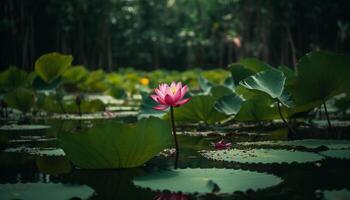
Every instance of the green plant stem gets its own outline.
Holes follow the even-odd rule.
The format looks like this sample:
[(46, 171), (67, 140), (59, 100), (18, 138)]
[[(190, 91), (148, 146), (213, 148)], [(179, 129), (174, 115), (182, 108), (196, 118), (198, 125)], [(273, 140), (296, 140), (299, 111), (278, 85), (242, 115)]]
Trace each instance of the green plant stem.
[(293, 135), (297, 134), (296, 133), (294, 130), (286, 120), (283, 116), (282, 113), (281, 109), (280, 102), (277, 102), (279, 114), (281, 118), (285, 125), (286, 125)]
[(80, 103), (78, 106), (78, 113), (80, 117), (82, 116), (81, 107)]
[(325, 111), (326, 116), (329, 128), (333, 127), (331, 125), (331, 124), (328, 113), (327, 107), (324, 99), (322, 99), (323, 103), (323, 104)]
[(172, 127), (173, 134), (175, 145), (176, 152), (174, 153), (176, 153), (175, 162), (175, 169), (177, 169), (179, 154), (179, 150), (177, 138), (176, 134), (176, 130), (174, 118), (174, 113), (173, 106), (170, 106), (171, 115), (171, 119)]

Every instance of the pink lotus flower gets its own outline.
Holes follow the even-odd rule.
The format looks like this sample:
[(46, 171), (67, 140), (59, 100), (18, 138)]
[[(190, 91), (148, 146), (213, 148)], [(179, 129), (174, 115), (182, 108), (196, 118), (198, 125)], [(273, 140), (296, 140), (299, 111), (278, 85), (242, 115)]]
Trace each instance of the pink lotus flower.
[(160, 86), (153, 91), (156, 93), (151, 95), (151, 98), (158, 103), (160, 104), (156, 106), (155, 105), (154, 109), (159, 110), (164, 110), (168, 108), (169, 106), (174, 107), (180, 106), (185, 104), (191, 99), (189, 98), (184, 98), (185, 94), (187, 93), (188, 89), (187, 85), (182, 86), (181, 82), (176, 83), (172, 82), (170, 86), (169, 85), (164, 83), (159, 85)]
[(215, 143), (210, 144), (215, 147), (215, 149), (219, 150), (230, 149), (232, 146), (232, 144), (223, 140), (222, 138), (221, 140)]

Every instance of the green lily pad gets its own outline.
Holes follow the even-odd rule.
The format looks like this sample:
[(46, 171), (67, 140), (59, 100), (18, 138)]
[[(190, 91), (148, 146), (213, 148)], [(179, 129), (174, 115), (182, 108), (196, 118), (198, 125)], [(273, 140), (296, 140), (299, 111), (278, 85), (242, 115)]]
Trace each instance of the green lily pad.
[(344, 190), (327, 190), (323, 191), (323, 196), (324, 200), (350, 200), (350, 191), (346, 189), (342, 189)]
[(260, 145), (279, 146), (284, 146), (303, 147), (313, 149), (318, 148), (324, 146), (330, 149), (337, 149), (350, 148), (350, 140), (332, 140), (312, 139), (303, 139), (305, 140), (300, 140), (280, 141), (267, 141), (249, 142), (245, 142), (239, 143), (237, 144), (244, 145)]
[(273, 100), (265, 94), (259, 94), (254, 96), (243, 102), (242, 106), (238, 112), (235, 117), (235, 120), (240, 121), (260, 121), (269, 120), (280, 119), (280, 116), (278, 112), (277, 106)]
[(343, 150), (337, 149), (333, 149), (335, 150), (329, 150), (320, 152), (320, 154), (324, 155), (324, 156), (333, 158), (342, 159), (350, 159), (350, 149)]
[(152, 117), (140, 120), (137, 124), (124, 124), (113, 121), (108, 121), (97, 125), (92, 128), (85, 130), (70, 132), (61, 132), (58, 136), (61, 146), (69, 159), (77, 166), (81, 168), (95, 169), (114, 168), (128, 168), (140, 166), (164, 149), (172, 145), (172, 140), (170, 124), (158, 118)]
[(76, 185), (56, 183), (17, 183), (15, 184), (0, 184), (0, 199), (6, 200), (17, 199), (47, 199), (54, 200), (73, 199), (73, 197), (83, 199), (87, 199), (94, 194), (94, 190), (88, 186), (82, 185)]
[(27, 112), (34, 106), (35, 102), (34, 94), (31, 90), (23, 88), (18, 88), (8, 93), (4, 96), (4, 100), (7, 104), (9, 107), (17, 109), (25, 113)]
[(297, 64), (298, 72), (297, 80), (293, 86), (289, 88), (292, 93), (297, 105), (304, 105), (315, 101), (321, 104), (322, 100), (326, 100), (336, 95), (349, 90), (350, 84), (349, 73), (350, 75), (350, 56), (345, 54), (339, 54), (321, 51), (309, 53), (302, 57)]
[(238, 85), (240, 81), (261, 71), (262, 71), (270, 69), (272, 68), (267, 64), (255, 58), (248, 58), (240, 60), (238, 63), (234, 63), (229, 66), (229, 69), (231, 73), (234, 80), (235, 85)]
[(194, 193), (204, 194), (208, 193), (231, 194), (237, 191), (242, 191), (244, 192), (250, 189), (255, 190), (262, 189), (274, 186), (280, 183), (282, 180), (278, 177), (269, 174), (250, 171), (229, 169), (215, 169), (217, 168), (203, 169), (196, 168), (194, 169), (187, 168), (185, 169), (180, 169), (165, 171), (158, 171), (142, 177), (138, 177), (133, 180), (133, 183), (137, 186), (145, 188), (149, 188), (152, 190), (170, 190), (171, 192)]
[(241, 107), (244, 101), (241, 97), (234, 93), (232, 93), (232, 94), (224, 96), (218, 99), (214, 106), (216, 110), (227, 115), (232, 115), (237, 114)]
[(276, 69), (270, 69), (268, 70), (262, 71), (241, 81), (240, 84), (248, 89), (256, 90), (267, 94), (273, 99), (279, 100), (282, 104), (290, 108), (292, 104), (290, 95), (284, 90), (284, 86), (286, 79), (285, 75), (280, 71)]
[(50, 83), (54, 80), (61, 76), (71, 65), (73, 58), (71, 55), (65, 55), (54, 52), (55, 53), (51, 53), (45, 54), (40, 57), (39, 57), (35, 63), (35, 72), (39, 75), (41, 79), (48, 83)]
[(318, 161), (324, 159), (324, 157), (314, 153), (297, 151), (282, 150), (266, 149), (254, 149), (246, 150), (233, 149), (229, 150), (209, 151), (201, 153), (205, 158), (221, 161), (235, 162), (246, 163), (259, 163), (263, 164), (278, 163), (289, 163), (287, 164), (296, 163), (300, 163), (313, 162)]
[[(186, 104), (180, 107), (174, 109), (174, 113), (175, 119), (176, 121), (187, 122), (203, 122), (211, 124), (222, 121), (223, 120), (227, 118), (227, 116), (217, 111), (214, 107), (217, 98), (211, 95), (199, 95), (195, 96), (192, 96), (192, 99)], [(168, 112), (165, 119), (169, 119), (169, 113)]]
[(214, 86), (214, 84), (210, 82), (206, 79), (201, 76), (199, 76), (198, 81), (200, 87), (202, 91), (206, 94), (208, 94), (213, 86)]
[(0, 130), (3, 131), (34, 131), (45, 130), (51, 128), (50, 126), (46, 125), (28, 125), (20, 124), (22, 125), (15, 124), (11, 124), (13, 125), (4, 125), (0, 127)]
[(85, 68), (84, 66), (73, 66), (65, 71), (62, 76), (63, 76), (64, 80), (65, 83), (72, 84), (77, 84), (82, 81), (88, 76), (88, 72)]
[(29, 76), (26, 72), (15, 67), (11, 66), (6, 70), (0, 73), (0, 86), (1, 90), (5, 89), (6, 90), (12, 90), (21, 87), (25, 87), (28, 82), (29, 78)]

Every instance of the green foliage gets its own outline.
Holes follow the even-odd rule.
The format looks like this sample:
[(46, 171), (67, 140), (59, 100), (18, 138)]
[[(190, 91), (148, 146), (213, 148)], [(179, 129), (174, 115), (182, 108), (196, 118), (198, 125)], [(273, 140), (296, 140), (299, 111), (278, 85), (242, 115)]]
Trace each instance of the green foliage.
[(33, 91), (23, 88), (18, 88), (8, 93), (4, 96), (4, 100), (7, 104), (9, 107), (17, 109), (25, 113), (29, 111), (34, 106), (35, 102), (35, 97)]
[(1, 72), (0, 75), (0, 86), (1, 90), (5, 90), (8, 91), (21, 87), (26, 87), (29, 81), (29, 75), (24, 71), (17, 68), (13, 66), (11, 66), (6, 70)]
[(300, 59), (297, 65), (298, 71), (297, 79), (294, 86), (293, 84), (289, 89), (295, 99), (297, 105), (302, 105), (307, 104), (313, 102), (317, 102), (321, 103), (322, 100), (326, 100), (338, 94), (348, 91), (350, 86), (350, 81), (349, 77), (350, 71), (350, 59), (349, 55), (332, 53), (328, 52), (318, 51), (316, 52), (312, 52), (307, 54)]
[(77, 84), (83, 81), (88, 75), (88, 70), (83, 66), (74, 66), (72, 67), (67, 69), (63, 74), (64, 82), (70, 84)]
[(272, 99), (276, 99), (284, 105), (288, 107), (292, 106), (291, 98), (289, 94), (284, 90), (284, 86), (286, 79), (286, 78), (282, 72), (278, 70), (274, 69), (269, 69), (271, 70), (267, 70), (259, 72), (252, 76), (246, 78), (240, 82), (240, 84), (248, 89), (257, 90), (265, 93), (269, 95)]
[(92, 128), (86, 130), (82, 130), (74, 133), (66, 132), (60, 133), (58, 137), (62, 147), (64, 150), (67, 156), (73, 163), (75, 165), (81, 168), (88, 169), (124, 168), (139, 167), (165, 148), (169, 147), (171, 144), (171, 131), (170, 124), (158, 118), (151, 117), (151, 118), (141, 120), (136, 124), (123, 124), (118, 122), (112, 121), (105, 122), (97, 125)]
[[(207, 169), (201, 169), (197, 168), (193, 169), (188, 168), (184, 169), (180, 169), (155, 172), (145, 176), (137, 177), (133, 180), (134, 185), (149, 189), (162, 191), (167, 190), (172, 192), (193, 193), (205, 194), (207, 193), (230, 194), (239, 191), (256, 190), (274, 186), (280, 183), (282, 180), (275, 176), (264, 173), (255, 172), (243, 170), (227, 169), (219, 169), (215, 168)], [(234, 180), (240, 180), (238, 181), (232, 181)]]
[(37, 77), (33, 80), (32, 85), (35, 90), (54, 90), (59, 87), (59, 86), (61, 82), (61, 77), (54, 79), (52, 82), (48, 83), (44, 81), (39, 77)]
[(222, 113), (226, 114), (227, 115), (233, 115), (237, 114), (241, 107), (244, 101), (241, 97), (234, 93), (232, 93), (232, 94), (224, 96), (218, 99), (218, 100), (215, 104), (215, 109)]
[(123, 88), (114, 86), (115, 87), (111, 87), (107, 92), (107, 94), (108, 94), (113, 97), (117, 99), (123, 99), (127, 98), (127, 94), (125, 90)]
[(271, 69), (271, 67), (265, 63), (255, 58), (246, 58), (248, 59), (243, 59), (238, 62), (239, 63), (234, 63), (229, 66), (229, 69), (236, 85), (238, 85), (240, 81), (250, 76), (254, 75), (254, 74), (262, 71)]
[(61, 76), (71, 65), (73, 58), (71, 55), (65, 55), (54, 52), (52, 53), (45, 54), (38, 58), (36, 62), (35, 63), (35, 71), (39, 76), (39, 77), (47, 83), (50, 83)]
[[(186, 104), (180, 107), (174, 109), (175, 120), (177, 121), (186, 122), (199, 122), (201, 121), (206, 123), (211, 124), (222, 121), (223, 120), (227, 118), (225, 115), (217, 111), (214, 107), (214, 105), (218, 97), (215, 97), (211, 95), (196, 95), (198, 96), (193, 96), (191, 100)], [(169, 118), (169, 112), (166, 116), (166, 118)]]

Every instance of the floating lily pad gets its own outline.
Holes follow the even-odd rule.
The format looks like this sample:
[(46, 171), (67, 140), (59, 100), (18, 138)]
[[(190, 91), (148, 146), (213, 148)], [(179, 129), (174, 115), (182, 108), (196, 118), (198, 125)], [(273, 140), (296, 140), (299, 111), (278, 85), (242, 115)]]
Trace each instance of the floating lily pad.
[(323, 198), (326, 200), (350, 200), (350, 191), (346, 189), (342, 189), (344, 190), (329, 190), (323, 191)]
[(134, 179), (133, 183), (137, 186), (145, 188), (149, 188), (152, 190), (170, 190), (171, 192), (194, 193), (202, 194), (215, 192), (221, 194), (230, 194), (239, 191), (246, 191), (250, 189), (254, 190), (267, 188), (279, 184), (282, 180), (278, 177), (264, 173), (255, 172), (243, 170), (225, 169), (218, 169), (214, 168), (206, 169), (198, 169), (200, 168), (192, 169), (189, 168), (185, 169), (180, 169), (156, 172), (142, 177), (138, 177)]
[(320, 154), (321, 154), (327, 157), (342, 159), (350, 159), (350, 149), (342, 150), (337, 149), (335, 150), (329, 150), (320, 152)]
[(21, 147), (9, 148), (4, 150), (4, 152), (11, 153), (27, 153), (32, 155), (45, 156), (65, 156), (65, 152), (62, 149), (58, 148), (32, 148), (24, 146), (19, 146)]
[(0, 131), (32, 131), (45, 130), (50, 128), (50, 126), (44, 125), (23, 125), (14, 124), (10, 125), (5, 125), (0, 127)]
[(158, 118), (152, 117), (140, 120), (135, 124), (123, 124), (119, 122), (109, 121), (97, 125), (92, 128), (84, 130), (71, 132), (63, 132), (58, 135), (58, 138), (68, 158), (77, 166), (81, 168), (95, 169), (116, 168), (127, 168), (140, 166), (164, 149), (168, 147), (172, 144), (171, 128), (169, 123)]
[(254, 149), (248, 150), (230, 149), (232, 150), (209, 151), (201, 153), (205, 158), (221, 161), (235, 162), (246, 163), (260, 163), (264, 164), (277, 163), (300, 163), (313, 162), (318, 161), (324, 159), (324, 157), (319, 155), (315, 153), (296, 151), (283, 150), (265, 149)]
[(267, 145), (274, 146), (278, 145), (279, 146), (291, 146), (296, 147), (298, 146), (312, 149), (317, 148), (324, 146), (330, 149), (337, 149), (350, 148), (350, 140), (331, 140), (311, 139), (303, 139), (305, 140), (300, 140), (280, 141), (267, 141), (249, 142), (245, 142), (239, 143), (237, 144), (244, 145)]
[(51, 183), (18, 183), (16, 184), (0, 184), (0, 199), (6, 200), (15, 199), (43, 199), (58, 200), (78, 198), (79, 199), (87, 199), (94, 194), (94, 190), (88, 186), (82, 185), (71, 185)]

